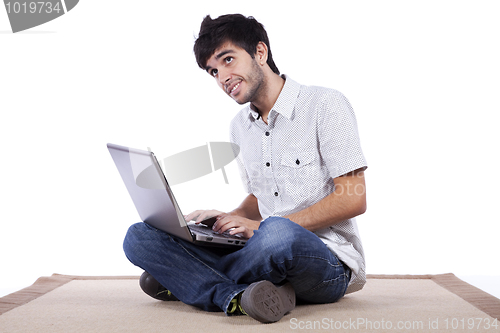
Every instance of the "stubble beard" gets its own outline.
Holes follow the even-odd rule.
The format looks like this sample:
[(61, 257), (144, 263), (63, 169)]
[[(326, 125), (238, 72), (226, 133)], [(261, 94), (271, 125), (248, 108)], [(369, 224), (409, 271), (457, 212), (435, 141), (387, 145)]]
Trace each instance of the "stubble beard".
[(254, 59), (253, 59), (251, 71), (246, 81), (248, 85), (248, 89), (244, 96), (244, 98), (239, 101), (237, 100), (236, 102), (241, 105), (250, 102), (254, 101), (264, 92), (266, 85), (264, 78), (264, 73), (262, 69)]

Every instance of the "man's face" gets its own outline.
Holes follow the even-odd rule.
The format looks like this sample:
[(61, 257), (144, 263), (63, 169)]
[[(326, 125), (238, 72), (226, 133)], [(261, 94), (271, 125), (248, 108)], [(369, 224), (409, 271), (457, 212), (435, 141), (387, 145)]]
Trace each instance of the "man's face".
[(220, 48), (216, 49), (214, 53), (207, 62), (206, 69), (209, 74), (215, 78), (218, 85), (232, 98), (239, 104), (243, 104), (253, 101), (258, 98), (264, 87), (264, 73), (262, 69), (252, 57), (243, 49), (231, 43), (225, 43)]

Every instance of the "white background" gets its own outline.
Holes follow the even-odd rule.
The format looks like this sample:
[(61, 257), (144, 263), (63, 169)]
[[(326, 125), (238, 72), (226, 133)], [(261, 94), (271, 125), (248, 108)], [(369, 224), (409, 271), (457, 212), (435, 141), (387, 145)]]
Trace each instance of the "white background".
[[(274, 57), (280, 70), (302, 84), (335, 87), (348, 97), (357, 115), (362, 144), (369, 166), (367, 171), (368, 211), (357, 220), (365, 249), (368, 274), (428, 274), (451, 273), (473, 282), (500, 297), (498, 189), (500, 185), (498, 171), (500, 64), (498, 5), (496, 1), (250, 1), (176, 1), (174, 6), (166, 1), (82, 0), (73, 10), (58, 19), (25, 32), (12, 34), (6, 12), (0, 8), (0, 97), (1, 127), (0, 296), (32, 284), (39, 277), (55, 273), (75, 275), (138, 275), (142, 272), (127, 261), (121, 248), (127, 227), (139, 218), (105, 146), (109, 142), (145, 149), (149, 146), (161, 158), (213, 141), (228, 141), (228, 123), (241, 107), (222, 93), (210, 77), (197, 66), (191, 49), (203, 17), (237, 12), (256, 17), (268, 30)], [(225, 185), (221, 171), (173, 188), (185, 213), (197, 208), (232, 210), (244, 196), (235, 162), (226, 167), (230, 185)]]

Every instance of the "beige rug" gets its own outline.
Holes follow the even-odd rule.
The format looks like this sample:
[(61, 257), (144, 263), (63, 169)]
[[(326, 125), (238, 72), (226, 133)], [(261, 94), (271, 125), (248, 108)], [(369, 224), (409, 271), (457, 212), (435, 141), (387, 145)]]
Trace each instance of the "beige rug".
[(351, 332), (500, 332), (500, 300), (458, 279), (452, 274), (422, 276), (370, 276), (364, 290), (344, 297), (339, 303), (324, 305), (300, 305), (277, 323), (264, 325), (246, 316), (228, 317), (222, 313), (208, 313), (179, 302), (164, 302), (155, 300), (144, 294), (138, 286), (138, 277), (85, 277), (58, 275), (40, 278), (34, 285), (0, 299), (0, 332), (197, 332), (283, 332), (304, 331), (317, 332), (326, 331)]

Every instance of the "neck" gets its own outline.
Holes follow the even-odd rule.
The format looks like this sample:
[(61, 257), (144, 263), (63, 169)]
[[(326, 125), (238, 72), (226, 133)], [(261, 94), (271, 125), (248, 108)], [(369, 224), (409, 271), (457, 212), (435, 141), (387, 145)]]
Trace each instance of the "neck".
[(257, 110), (262, 117), (263, 121), (267, 123), (267, 118), (270, 111), (276, 102), (283, 87), (285, 82), (285, 80), (278, 75), (271, 71), (272, 74), (266, 75), (262, 90), (260, 94), (258, 99), (252, 102), (253, 107)]

